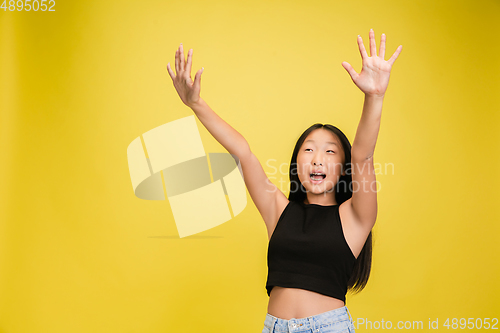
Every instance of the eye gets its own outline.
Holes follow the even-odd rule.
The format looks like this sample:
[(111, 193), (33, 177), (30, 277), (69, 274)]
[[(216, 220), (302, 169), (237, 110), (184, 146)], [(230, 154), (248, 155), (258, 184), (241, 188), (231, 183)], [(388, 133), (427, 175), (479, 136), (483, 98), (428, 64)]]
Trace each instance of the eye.
[(327, 152), (330, 151), (334, 153), (336, 153), (332, 150), (328, 150)]
[(305, 151), (309, 150), (313, 150), (309, 148), (308, 148), (306, 149), (305, 150)]

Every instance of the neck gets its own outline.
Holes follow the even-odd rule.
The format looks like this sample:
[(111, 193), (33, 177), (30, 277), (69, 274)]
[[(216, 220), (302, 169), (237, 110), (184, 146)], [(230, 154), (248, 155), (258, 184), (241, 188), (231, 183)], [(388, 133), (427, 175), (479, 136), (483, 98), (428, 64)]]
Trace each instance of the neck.
[(337, 205), (337, 203), (334, 197), (335, 196), (328, 197), (322, 196), (314, 197), (308, 196), (304, 201), (305, 204), (309, 204), (326, 205)]

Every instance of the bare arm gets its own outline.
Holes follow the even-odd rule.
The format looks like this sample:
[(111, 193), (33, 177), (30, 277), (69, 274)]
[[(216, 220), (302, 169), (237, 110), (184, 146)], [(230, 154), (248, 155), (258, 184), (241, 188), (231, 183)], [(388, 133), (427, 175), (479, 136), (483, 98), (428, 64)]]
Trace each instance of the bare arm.
[(370, 95), (365, 95), (363, 110), (353, 143), (351, 152), (352, 158), (358, 161), (361, 160), (370, 158), (373, 156), (378, 135), (380, 126), (383, 101), (383, 96), (381, 97)]
[(373, 155), (380, 125), (383, 97), (379, 97), (370, 95), (365, 95), (363, 110), (351, 151), (352, 177), (354, 191), (351, 200), (352, 209), (359, 222), (365, 227), (371, 229), (375, 223), (377, 214), (377, 188), (375, 171), (374, 168)]
[(359, 74), (355, 72), (350, 64), (346, 62), (342, 63), (356, 85), (365, 95), (363, 110), (351, 151), (352, 177), (354, 191), (351, 199), (351, 210), (356, 217), (359, 225), (367, 229), (371, 229), (375, 223), (377, 212), (377, 191), (373, 160), (373, 156), (380, 125), (383, 100), (387, 89), (392, 66), (402, 50), (401, 44), (388, 61), (384, 61), (386, 36), (382, 33), (379, 54), (377, 56), (375, 37), (373, 30), (369, 32), (370, 46), (370, 57), (368, 56), (361, 37), (358, 35), (358, 44), (362, 59), (362, 70)]
[(175, 66), (177, 74), (176, 76), (170, 67), (170, 62), (167, 66), (167, 70), (180, 97), (184, 104), (190, 107), (202, 123), (217, 141), (230, 153), (238, 157), (240, 160), (246, 186), (254, 202), (262, 216), (268, 228), (268, 231), (272, 230), (278, 213), (277, 208), (277, 200), (287, 200), (283, 193), (269, 180), (256, 156), (252, 153), (248, 143), (244, 137), (214, 112), (200, 96), (201, 76), (203, 69), (198, 70), (193, 81), (190, 76), (193, 50), (189, 50), (186, 65), (184, 61), (183, 47), (182, 43), (176, 52), (175, 59)]
[(197, 71), (195, 77), (194, 82), (191, 78), (191, 70), (193, 49), (188, 50), (187, 62), (184, 58), (183, 46), (181, 43), (175, 54), (175, 65), (177, 76), (170, 67), (170, 63), (167, 64), (167, 70), (172, 79), (175, 88), (184, 104), (191, 108), (201, 122), (218, 142), (231, 154), (237, 156), (240, 160), (250, 154), (249, 145), (243, 136), (216, 114), (200, 96), (201, 84), (201, 76), (203, 68)]
[(248, 143), (244, 137), (214, 112), (202, 98), (200, 98), (197, 103), (193, 104), (191, 108), (202, 123), (217, 141), (231, 154), (237, 156), (240, 160), (247, 156), (250, 152), (250, 148)]

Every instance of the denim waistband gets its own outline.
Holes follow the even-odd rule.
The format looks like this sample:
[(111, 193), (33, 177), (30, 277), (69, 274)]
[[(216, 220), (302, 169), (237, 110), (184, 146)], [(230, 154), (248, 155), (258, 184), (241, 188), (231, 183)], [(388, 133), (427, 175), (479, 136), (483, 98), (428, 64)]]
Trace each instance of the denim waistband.
[(292, 318), (289, 320), (284, 319), (273, 316), (268, 313), (266, 315), (264, 325), (272, 331), (273, 326), (276, 331), (289, 332), (297, 332), (309, 329), (314, 331), (322, 326), (344, 321), (347, 320), (351, 322), (353, 321), (350, 313), (347, 307), (343, 305), (343, 307), (332, 310), (312, 316), (296, 319), (298, 318)]

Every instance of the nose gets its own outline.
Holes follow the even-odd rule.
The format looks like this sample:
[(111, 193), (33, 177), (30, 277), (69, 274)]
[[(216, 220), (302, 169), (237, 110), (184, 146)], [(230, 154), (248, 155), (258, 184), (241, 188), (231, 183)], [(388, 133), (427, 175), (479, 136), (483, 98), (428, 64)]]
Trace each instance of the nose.
[(322, 165), (322, 162), (320, 160), (320, 156), (316, 155), (313, 160), (313, 164), (316, 165)]

